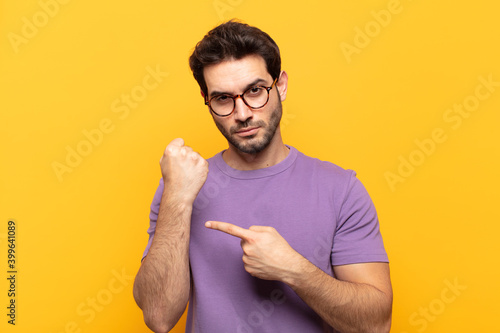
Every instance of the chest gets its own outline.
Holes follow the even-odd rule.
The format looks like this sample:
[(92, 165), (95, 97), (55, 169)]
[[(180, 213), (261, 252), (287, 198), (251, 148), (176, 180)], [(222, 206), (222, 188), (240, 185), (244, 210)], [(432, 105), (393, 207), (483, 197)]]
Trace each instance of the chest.
[[(192, 266), (200, 262), (199, 258), (203, 258), (201, 262), (205, 263), (216, 258), (225, 258), (228, 263), (232, 258), (236, 261), (241, 261), (240, 239), (221, 232), (210, 230), (204, 227), (204, 223), (211, 220), (228, 222), (246, 229), (253, 225), (273, 226), (287, 242), (298, 252), (327, 273), (331, 273), (330, 257), (338, 212), (334, 209), (332, 194), (325, 185), (310, 179), (295, 179), (291, 177), (270, 177), (248, 180), (239, 180), (221, 175), (216, 177), (209, 177), (199, 194), (194, 204), (192, 217), (190, 251)], [(225, 265), (218, 260), (214, 265)]]

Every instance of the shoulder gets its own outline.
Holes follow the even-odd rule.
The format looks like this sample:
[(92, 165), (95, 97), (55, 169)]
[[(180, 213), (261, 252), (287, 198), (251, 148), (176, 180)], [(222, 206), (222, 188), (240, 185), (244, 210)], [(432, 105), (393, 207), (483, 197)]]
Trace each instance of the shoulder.
[(342, 184), (347, 185), (356, 177), (356, 172), (350, 169), (346, 169), (340, 166), (329, 161), (325, 161), (318, 158), (312, 157), (305, 154), (297, 150), (297, 166), (302, 172), (306, 172), (318, 180), (322, 180), (335, 183), (337, 186)]
[(351, 169), (346, 169), (338, 165), (331, 162), (308, 156), (298, 151), (297, 156), (297, 162), (298, 176), (308, 179), (309, 184), (316, 187), (321, 194), (327, 195), (334, 204), (337, 210), (339, 210), (344, 207), (346, 202), (357, 201), (361, 198), (365, 201), (370, 201), (368, 194), (363, 184), (357, 177), (357, 173)]

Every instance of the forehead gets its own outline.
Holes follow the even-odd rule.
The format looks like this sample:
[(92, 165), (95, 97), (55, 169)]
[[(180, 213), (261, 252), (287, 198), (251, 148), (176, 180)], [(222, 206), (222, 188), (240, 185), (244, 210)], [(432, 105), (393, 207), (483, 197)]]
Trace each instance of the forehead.
[(265, 61), (261, 56), (255, 55), (250, 55), (238, 60), (232, 59), (224, 61), (218, 64), (208, 66), (204, 68), (204, 76), (209, 95), (213, 91), (222, 91), (230, 93), (236, 93), (247, 86), (250, 83), (256, 81), (256, 79), (272, 80), (271, 75), (268, 73)]

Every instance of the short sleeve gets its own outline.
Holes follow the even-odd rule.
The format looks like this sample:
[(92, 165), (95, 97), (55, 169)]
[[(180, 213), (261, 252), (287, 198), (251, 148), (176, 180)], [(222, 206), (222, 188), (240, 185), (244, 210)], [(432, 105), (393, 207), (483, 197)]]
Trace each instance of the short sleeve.
[(332, 265), (340, 265), (370, 262), (388, 262), (388, 257), (385, 250), (379, 226), (378, 216), (373, 203), (363, 184), (356, 177), (356, 173), (350, 169), (351, 172), (342, 203), (338, 215), (331, 256)]
[(142, 257), (141, 262), (149, 251), (151, 245), (153, 240), (156, 227), (157, 218), (158, 218), (160, 204), (163, 191), (164, 187), (163, 179), (161, 179), (158, 187), (154, 195), (152, 203), (150, 208), (150, 212), (149, 216), (150, 222), (147, 232), (149, 235), (148, 243)]

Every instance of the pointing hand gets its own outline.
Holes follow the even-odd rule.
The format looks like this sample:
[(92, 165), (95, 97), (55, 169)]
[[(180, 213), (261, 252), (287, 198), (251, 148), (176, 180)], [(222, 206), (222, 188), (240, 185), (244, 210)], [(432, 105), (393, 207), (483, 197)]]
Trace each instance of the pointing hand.
[(218, 230), (241, 239), (241, 245), (243, 252), (242, 260), (246, 271), (255, 277), (266, 280), (275, 280), (285, 282), (292, 278), (297, 272), (305, 259), (291, 247), (283, 237), (277, 232), (275, 228), (266, 226), (252, 226), (248, 229), (242, 228), (230, 223), (215, 221), (209, 221), (205, 223), (206, 227), (214, 230)]

